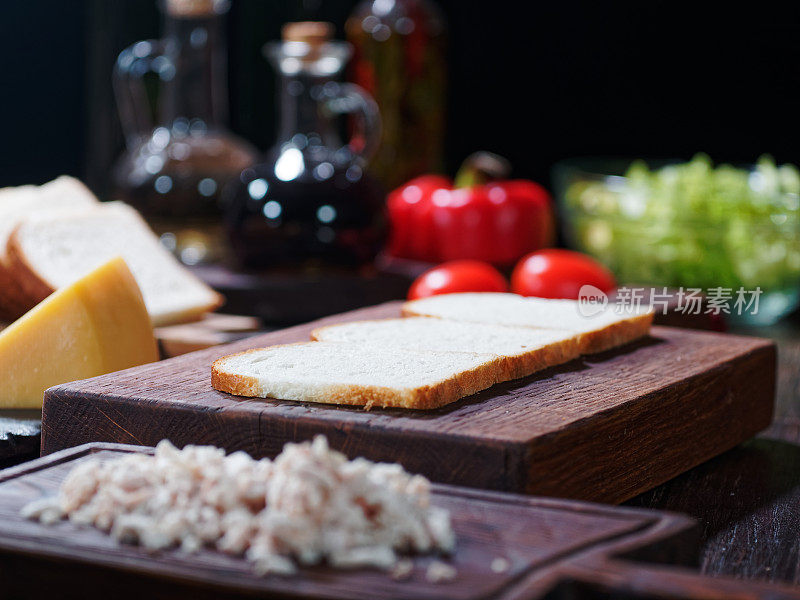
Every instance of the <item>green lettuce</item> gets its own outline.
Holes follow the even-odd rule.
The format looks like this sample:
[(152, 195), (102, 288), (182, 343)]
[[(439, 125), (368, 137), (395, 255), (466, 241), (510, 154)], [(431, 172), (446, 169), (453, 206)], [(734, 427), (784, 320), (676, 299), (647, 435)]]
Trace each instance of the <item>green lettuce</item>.
[(796, 288), (800, 279), (800, 171), (793, 165), (777, 166), (770, 156), (761, 157), (753, 169), (742, 169), (727, 165), (714, 166), (708, 156), (700, 153), (689, 162), (652, 169), (643, 161), (633, 162), (623, 177), (609, 176), (575, 181), (567, 188), (564, 200), (569, 234), (573, 245), (599, 259), (615, 272), (620, 282), (663, 286), (700, 288), (723, 287), (781, 291)]

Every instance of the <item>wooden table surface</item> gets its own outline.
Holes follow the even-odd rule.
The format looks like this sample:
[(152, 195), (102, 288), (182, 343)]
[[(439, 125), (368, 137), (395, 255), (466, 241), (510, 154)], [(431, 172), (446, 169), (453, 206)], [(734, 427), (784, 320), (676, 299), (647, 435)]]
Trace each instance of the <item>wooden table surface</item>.
[(774, 338), (778, 344), (778, 380), (775, 418), (772, 426), (757, 437), (626, 503), (630, 505), (676, 511), (695, 517), (702, 525), (702, 572), (709, 574), (723, 574), (747, 579), (800, 584), (800, 316), (777, 326), (735, 332)]
[(774, 424), (755, 438), (626, 503), (630, 505), (685, 513), (699, 521), (702, 527), (701, 571), (707, 574), (722, 574), (745, 579), (800, 584), (800, 314), (778, 326), (746, 330), (735, 328), (734, 332), (773, 338), (778, 342), (778, 382)]

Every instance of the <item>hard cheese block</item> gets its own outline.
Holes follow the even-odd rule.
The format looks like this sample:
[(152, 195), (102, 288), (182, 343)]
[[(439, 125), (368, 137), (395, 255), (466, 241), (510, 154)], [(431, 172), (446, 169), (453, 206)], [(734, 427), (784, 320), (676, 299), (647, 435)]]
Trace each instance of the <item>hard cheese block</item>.
[(41, 408), (44, 390), (57, 384), (95, 376), (158, 360), (158, 354), (152, 326), (136, 281), (122, 258), (115, 258), (72, 284), (56, 292), (0, 333), (0, 408)]

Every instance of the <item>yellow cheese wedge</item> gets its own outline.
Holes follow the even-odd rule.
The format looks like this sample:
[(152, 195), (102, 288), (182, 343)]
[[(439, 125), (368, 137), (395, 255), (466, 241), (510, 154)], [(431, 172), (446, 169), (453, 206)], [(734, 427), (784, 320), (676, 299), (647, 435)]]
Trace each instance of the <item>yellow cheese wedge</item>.
[(43, 391), (54, 385), (95, 376), (158, 360), (158, 351), (152, 325), (136, 281), (122, 258), (115, 258), (72, 284), (57, 291), (0, 333), (0, 408), (42, 408)]

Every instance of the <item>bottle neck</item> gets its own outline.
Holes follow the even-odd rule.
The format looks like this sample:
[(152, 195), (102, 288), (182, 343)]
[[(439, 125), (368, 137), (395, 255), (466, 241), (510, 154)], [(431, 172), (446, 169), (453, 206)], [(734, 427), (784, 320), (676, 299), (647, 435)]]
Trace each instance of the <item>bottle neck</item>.
[(167, 46), (166, 53), (174, 68), (167, 70), (168, 76), (164, 81), (160, 117), (161, 122), (169, 126), (179, 119), (188, 119), (195, 128), (215, 129), (226, 124), (228, 114), (227, 91), (227, 55), (225, 46), (224, 19), (223, 15), (211, 15), (199, 17), (176, 17), (166, 14), (165, 19), (165, 38)]
[(302, 73), (289, 75), (284, 73), (280, 75), (278, 145), (297, 140), (296, 136), (300, 136), (302, 146), (322, 146), (335, 150), (343, 145), (332, 118), (324, 109), (319, 99), (322, 88), (327, 83), (336, 81), (336, 77), (323, 77)]

